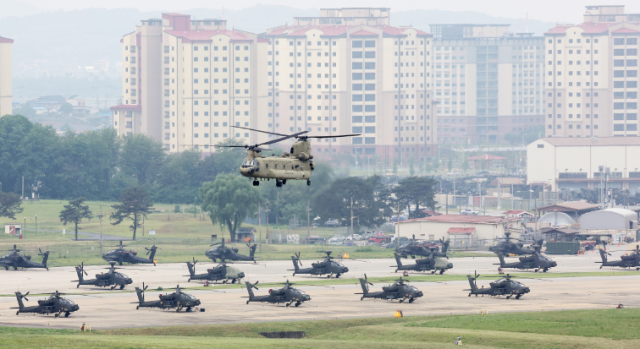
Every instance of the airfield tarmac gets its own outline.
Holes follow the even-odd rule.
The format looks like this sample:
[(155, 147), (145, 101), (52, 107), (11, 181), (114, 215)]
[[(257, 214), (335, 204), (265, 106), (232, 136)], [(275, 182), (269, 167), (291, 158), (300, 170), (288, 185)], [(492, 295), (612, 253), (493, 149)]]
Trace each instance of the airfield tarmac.
[[(83, 322), (96, 329), (202, 324), (297, 320), (320, 320), (362, 317), (392, 316), (396, 310), (402, 310), (405, 316), (476, 313), (480, 311), (502, 312), (613, 308), (621, 303), (628, 307), (640, 307), (637, 291), (640, 286), (640, 275), (612, 276), (600, 276), (520, 280), (532, 290), (520, 300), (488, 297), (467, 297), (469, 285), (467, 281), (429, 282), (412, 283), (426, 295), (412, 304), (366, 299), (360, 302), (360, 295), (353, 294), (361, 291), (359, 284), (332, 286), (298, 286), (313, 299), (297, 308), (257, 303), (245, 304), (247, 291), (239, 289), (186, 291), (201, 300), (206, 312), (176, 313), (171, 310), (135, 310), (137, 299), (135, 293), (111, 292), (107, 289), (82, 286), (78, 289), (71, 281), (78, 279), (73, 267), (60, 267), (49, 270), (0, 271), (3, 281), (0, 285), (0, 294), (11, 295), (18, 290), (35, 294), (55, 291), (84, 294), (66, 296), (80, 305), (80, 310), (67, 318), (27, 314), (15, 315), (17, 304), (14, 296), (0, 297), (0, 325), (63, 328), (78, 328)], [(144, 281), (149, 287), (146, 293), (146, 300), (154, 300), (160, 291), (152, 290), (159, 286), (166, 289), (179, 284), (184, 287), (200, 285), (194, 282), (188, 283), (186, 264), (124, 265), (121, 270), (135, 281), (124, 290), (132, 290)], [(246, 281), (264, 283), (289, 281), (302, 283), (323, 278), (303, 276), (291, 276), (293, 265), (291, 261), (268, 261), (255, 264), (243, 262), (234, 265), (247, 274)], [(343, 277), (352, 278), (365, 274), (369, 277), (398, 276), (390, 266), (395, 265), (395, 260), (389, 259), (344, 260), (344, 264), (351, 270)], [(601, 270), (595, 261), (601, 261), (598, 252), (575, 256), (550, 256), (560, 265), (548, 272), (596, 272)], [(473, 274), (474, 270), (481, 274), (497, 274), (497, 257), (479, 257), (475, 258), (451, 258), (454, 267), (448, 274)], [(92, 279), (96, 273), (104, 271), (101, 266), (84, 267)], [(197, 264), (197, 272), (201, 273), (213, 263), (202, 262)], [(261, 287), (259, 291), (254, 291), (256, 295), (267, 294), (269, 287)], [(480, 279), (477, 286), (487, 286), (491, 279)], [(40, 296), (32, 296), (27, 305), (35, 305)], [(384, 284), (376, 284), (369, 289), (377, 292)], [(612, 252), (611, 260), (618, 259), (621, 252)], [(303, 261), (303, 267), (309, 267), (312, 261)], [(601, 271), (612, 271), (605, 267)], [(531, 271), (531, 277), (538, 276)]]

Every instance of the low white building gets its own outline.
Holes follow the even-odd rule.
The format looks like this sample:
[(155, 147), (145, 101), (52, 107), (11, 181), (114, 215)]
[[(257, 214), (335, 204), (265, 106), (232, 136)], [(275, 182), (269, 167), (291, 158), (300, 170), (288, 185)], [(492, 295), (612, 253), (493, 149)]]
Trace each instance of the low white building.
[(521, 218), (515, 217), (483, 216), (462, 215), (452, 214), (413, 219), (400, 222), (397, 226), (397, 232), (400, 237), (415, 238), (419, 240), (426, 240), (453, 239), (452, 235), (464, 232), (468, 241), (475, 241), (485, 239), (491, 239), (502, 237), (506, 231), (517, 229), (521, 229)]
[[(607, 188), (627, 188), (633, 193), (640, 191), (640, 141), (640, 137), (549, 137), (538, 139), (527, 146), (527, 184), (543, 184), (551, 187), (551, 191), (557, 191), (561, 189), (574, 190), (578, 191), (583, 188), (601, 188), (601, 178), (607, 178)], [(604, 177), (601, 167), (609, 169), (609, 175)]]

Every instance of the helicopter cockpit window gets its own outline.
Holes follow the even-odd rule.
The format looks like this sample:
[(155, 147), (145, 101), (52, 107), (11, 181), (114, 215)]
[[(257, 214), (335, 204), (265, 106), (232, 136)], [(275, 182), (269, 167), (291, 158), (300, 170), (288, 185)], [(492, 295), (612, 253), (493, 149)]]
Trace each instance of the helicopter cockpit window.
[(114, 274), (119, 276), (123, 278), (128, 278), (128, 276), (123, 273), (117, 272), (115, 273)]

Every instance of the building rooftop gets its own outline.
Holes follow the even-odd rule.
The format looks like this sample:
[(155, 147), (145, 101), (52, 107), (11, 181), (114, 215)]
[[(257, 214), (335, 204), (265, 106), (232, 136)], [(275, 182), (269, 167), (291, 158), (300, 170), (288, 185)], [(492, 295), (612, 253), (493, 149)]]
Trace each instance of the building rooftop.
[(230, 37), (232, 42), (244, 41), (248, 42), (252, 42), (253, 40), (240, 32), (232, 30), (198, 30), (200, 31), (192, 30), (187, 31), (177, 30), (169, 30), (165, 32), (171, 35), (177, 37), (183, 38), (183, 42), (210, 42), (212, 36), (219, 35), (224, 35)]
[(282, 36), (297, 37), (306, 36), (306, 33), (311, 30), (320, 30), (324, 36), (345, 36), (351, 28), (360, 27), (365, 28), (363, 29), (349, 35), (379, 35), (366, 29), (369, 28), (380, 30), (384, 34), (395, 36), (402, 36), (408, 30), (414, 29), (418, 36), (430, 36), (432, 35), (421, 30), (410, 27), (377, 26), (355, 25), (351, 26), (343, 25), (319, 25), (297, 26), (286, 26), (286, 25), (267, 30), (264, 36)]
[(496, 178), (492, 181), (490, 182), (489, 186), (496, 187), (497, 187), (499, 183), (501, 186), (507, 185), (524, 185), (524, 183), (522, 179), (518, 177), (499, 177), (501, 178)]
[(15, 40), (3, 37), (0, 37), (0, 43), (13, 43), (14, 41)]
[(552, 145), (557, 147), (564, 146), (617, 146), (640, 145), (640, 137), (544, 137), (543, 140)]
[(592, 210), (600, 208), (600, 204), (591, 204), (586, 202), (576, 201), (567, 202), (550, 205), (543, 207), (537, 208), (538, 211), (555, 212), (577, 212), (581, 211)]
[(483, 216), (449, 214), (445, 215), (434, 216), (422, 218), (412, 219), (400, 222), (400, 224), (412, 223), (420, 221), (435, 222), (458, 223), (481, 224), (501, 224), (506, 222), (515, 221), (519, 218), (505, 218), (498, 216)]

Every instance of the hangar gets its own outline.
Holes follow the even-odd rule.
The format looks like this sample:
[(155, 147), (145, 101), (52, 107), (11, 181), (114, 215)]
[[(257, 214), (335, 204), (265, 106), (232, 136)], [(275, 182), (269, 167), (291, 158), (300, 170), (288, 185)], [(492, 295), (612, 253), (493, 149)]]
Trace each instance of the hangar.
[(397, 232), (400, 237), (405, 237), (410, 238), (415, 235), (415, 239), (424, 240), (453, 239), (451, 235), (464, 233), (470, 241), (474, 241), (484, 239), (492, 239), (503, 236), (506, 231), (518, 230), (522, 228), (520, 223), (523, 218), (515, 217), (481, 216), (449, 214), (408, 220), (398, 223), (397, 228)]

